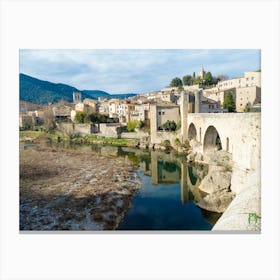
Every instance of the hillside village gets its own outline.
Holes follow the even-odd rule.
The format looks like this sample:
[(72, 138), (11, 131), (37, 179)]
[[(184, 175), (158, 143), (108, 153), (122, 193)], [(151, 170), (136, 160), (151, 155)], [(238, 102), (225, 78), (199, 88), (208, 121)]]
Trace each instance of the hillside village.
[[(81, 92), (73, 92), (73, 102), (71, 103), (62, 100), (57, 103), (44, 106), (20, 100), (20, 106), (19, 125), (20, 129), (30, 129), (48, 122), (46, 119), (52, 118), (58, 128), (63, 131), (68, 133), (85, 135), (90, 134), (94, 134), (104, 137), (108, 137), (119, 138), (124, 137), (140, 138), (149, 134), (150, 130), (151, 106), (156, 106), (158, 114), (157, 116), (158, 130), (162, 130), (173, 131), (180, 128), (180, 104), (182, 91), (188, 92), (188, 113), (223, 113), (231, 111), (235, 113), (252, 112), (259, 112), (261, 109), (261, 71), (249, 71), (244, 73), (245, 76), (222, 80), (213, 85), (194, 84), (177, 87), (166, 87), (161, 90), (144, 93), (125, 99), (109, 98), (99, 97), (98, 100), (86, 98), (84, 100)], [(204, 81), (206, 72), (202, 67), (198, 77), (202, 81)], [(226, 98), (230, 100), (234, 103), (233, 109), (227, 106), (225, 102)], [(138, 131), (137, 135), (130, 134), (130, 136), (125, 132), (134, 132)]]
[[(62, 209), (54, 213), (60, 220), (58, 224), (52, 224), (49, 219), (48, 208), (43, 207), (39, 217), (46, 215), (47, 228), (56, 229), (91, 229), (116, 229), (130, 207), (133, 198), (142, 181), (138, 177), (133, 168), (141, 168), (142, 172), (151, 176), (151, 188), (159, 184), (159, 179), (163, 183), (180, 180), (173, 170), (181, 170), (180, 186), (181, 200), (184, 204), (187, 200), (184, 194), (188, 194), (187, 186), (191, 186), (191, 175), (186, 173), (188, 164), (207, 166), (207, 172), (198, 174), (204, 174), (201, 183), (197, 180), (192, 191), (198, 193), (196, 205), (207, 211), (223, 214), (212, 230), (237, 229), (248, 230), (247, 213), (255, 212), (260, 218), (260, 126), (261, 96), (261, 71), (244, 72), (244, 76), (231, 79), (213, 77), (202, 68), (198, 76), (183, 76), (184, 86), (179, 77), (173, 78), (169, 86), (157, 91), (140, 94), (123, 99), (99, 96), (97, 100), (92, 98), (83, 98), (82, 92), (76, 91), (72, 92), (73, 102), (62, 100), (44, 106), (20, 100), (20, 140), (23, 146), (21, 154), (22, 193), (31, 194), (22, 205), (22, 229), (30, 229), (29, 218), (33, 224), (30, 228), (45, 227), (24, 212), (33, 213), (32, 203), (37, 204), (29, 189), (29, 183), (35, 180), (34, 174), (55, 174), (53, 184), (58, 186), (57, 191), (69, 194), (69, 185), (73, 184), (72, 190), (86, 199), (78, 200), (78, 207), (86, 207), (89, 193), (94, 193), (102, 203), (98, 206), (105, 210), (101, 214), (96, 209), (96, 205), (91, 206), (91, 221), (104, 224), (85, 224), (86, 213), (79, 213), (78, 222), (72, 223), (73, 212), (70, 216)], [(116, 198), (121, 199), (123, 207), (109, 207), (116, 191), (122, 195)], [(115, 168), (120, 162), (108, 161), (114, 156), (118, 160), (125, 154), (120, 163), (126, 168), (120, 172)], [(83, 171), (71, 177), (72, 170), (83, 170), (88, 167), (90, 171), (86, 176)], [(71, 148), (70, 143), (87, 150), (82, 153)], [(164, 162), (162, 158), (166, 158), (166, 167), (170, 172), (160, 171), (160, 167)], [(76, 190), (76, 179), (80, 177), (83, 188)], [(53, 190), (48, 181), (46, 188), (51, 194)], [(100, 164), (96, 164), (91, 157), (92, 152)], [(140, 166), (140, 157), (146, 157), (146, 161)], [(25, 142), (32, 147), (33, 153), (25, 147)], [(45, 160), (42, 166), (38, 167), (41, 156)], [(60, 152), (58, 142), (62, 142), (64, 148)], [(259, 223), (251, 230), (261, 230)], [(130, 189), (123, 192), (124, 185)], [(252, 204), (246, 205), (249, 197)], [(199, 191), (206, 193), (205, 198)], [(73, 204), (72, 197), (68, 203)], [(71, 171), (68, 176), (66, 170)], [(48, 205), (48, 199), (44, 202)]]

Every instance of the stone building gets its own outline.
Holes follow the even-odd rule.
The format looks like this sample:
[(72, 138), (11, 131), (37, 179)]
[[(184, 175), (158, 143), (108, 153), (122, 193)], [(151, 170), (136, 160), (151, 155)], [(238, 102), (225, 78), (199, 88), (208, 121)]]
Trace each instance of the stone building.
[(28, 114), (30, 115), (26, 114), (20, 114), (19, 117), (19, 127), (22, 128), (31, 128), (35, 125), (37, 124), (37, 120), (35, 116)]
[(70, 111), (71, 120), (74, 121), (75, 117), (77, 112), (82, 112), (88, 114), (96, 113), (96, 102), (94, 100), (90, 99), (85, 99), (83, 103), (81, 102), (75, 104), (75, 109)]
[(247, 108), (250, 109), (254, 108), (254, 106), (261, 103), (261, 88), (257, 86), (252, 86), (248, 87), (238, 88), (236, 90), (236, 111), (239, 112), (245, 112), (243, 111)]
[(109, 103), (109, 117), (111, 118), (115, 118), (119, 117), (120, 113), (118, 110), (120, 109), (120, 107), (121, 101), (118, 99), (110, 99), (108, 103)]
[(97, 103), (97, 101), (93, 99), (86, 98), (83, 102), (84, 104), (89, 106), (89, 111), (90, 109), (91, 113), (96, 113), (97, 109), (96, 111)]
[(161, 97), (162, 101), (165, 102), (176, 103), (176, 98), (174, 92), (175, 91), (163, 91)]
[(148, 119), (150, 119), (150, 103), (146, 103), (144, 104), (136, 104), (134, 105), (134, 109), (130, 111), (129, 120), (132, 121), (134, 120), (139, 121), (144, 121)]
[(200, 108), (200, 112), (203, 113), (215, 113), (226, 112), (229, 110), (225, 110), (220, 107), (220, 102), (207, 98), (203, 96), (202, 96)]
[(155, 105), (151, 105), (151, 113), (150, 111), (151, 116), (151, 120), (153, 120), (154, 119), (156, 124), (155, 128), (156, 130), (160, 130), (162, 129), (162, 125), (168, 121), (173, 121), (176, 123), (178, 123), (180, 119), (180, 108), (178, 105), (172, 104), (167, 105), (164, 104), (160, 105), (154, 104)]
[(236, 101), (236, 88), (234, 87), (232, 88), (223, 89), (213, 92), (207, 91), (203, 91), (203, 94), (205, 98), (213, 100), (219, 103), (221, 108), (223, 106), (225, 95), (229, 93), (232, 95), (234, 101), (235, 99)]
[(27, 113), (29, 111), (33, 111), (41, 109), (44, 106), (42, 106), (38, 104), (33, 103), (21, 100), (19, 102), (19, 112), (22, 113)]
[(70, 119), (71, 115), (71, 110), (72, 108), (67, 106), (56, 104), (58, 105), (52, 106), (52, 108), (53, 114), (56, 120), (66, 121), (66, 120)]
[(222, 81), (218, 82), (217, 86), (217, 90), (222, 90), (232, 88), (236, 88), (249, 87), (254, 86), (261, 87), (261, 72), (253, 71), (246, 71), (248, 72), (244, 72), (244, 77), (239, 77)]
[(90, 114), (94, 112), (92, 108), (92, 107), (87, 104), (81, 103), (77, 103), (75, 106), (75, 111), (77, 112), (81, 112), (85, 113)]
[(109, 100), (101, 99), (99, 99), (97, 103), (97, 105), (96, 109), (99, 114), (105, 115), (109, 115)]

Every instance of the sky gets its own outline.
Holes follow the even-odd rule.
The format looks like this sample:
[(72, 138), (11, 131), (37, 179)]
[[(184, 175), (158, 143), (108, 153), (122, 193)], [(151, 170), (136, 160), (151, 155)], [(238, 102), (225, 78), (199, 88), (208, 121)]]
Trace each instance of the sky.
[(20, 72), (42, 80), (58, 83), (64, 83), (75, 87), (80, 90), (103, 90), (111, 94), (118, 93), (144, 93), (156, 90), (160, 90), (169, 85), (170, 81), (175, 77), (181, 78), (185, 75), (196, 73), (197, 76), (202, 66), (205, 71), (210, 71), (213, 76), (222, 74), (231, 77), (239, 77), (244, 75), (244, 71), (253, 71), (261, 68), (261, 54), (260, 50), (254, 49), (149, 49), (107, 49), (101, 50), (79, 49), (20, 49)]

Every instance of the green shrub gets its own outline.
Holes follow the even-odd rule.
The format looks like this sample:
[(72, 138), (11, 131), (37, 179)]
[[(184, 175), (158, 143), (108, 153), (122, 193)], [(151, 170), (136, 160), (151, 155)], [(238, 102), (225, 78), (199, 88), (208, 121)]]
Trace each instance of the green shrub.
[(85, 121), (86, 116), (87, 114), (83, 112), (77, 112), (75, 116), (74, 121), (77, 123), (84, 123)]
[(170, 141), (168, 140), (164, 140), (162, 144), (164, 145), (162, 146), (169, 147), (170, 147)]
[(226, 92), (225, 95), (223, 104), (223, 108), (225, 109), (227, 108), (229, 112), (234, 112), (236, 108), (232, 93), (230, 92)]
[(175, 141), (175, 145), (177, 146), (181, 145), (181, 142), (179, 138), (176, 138)]
[(127, 123), (127, 129), (129, 132), (133, 132), (137, 126), (139, 122), (136, 120), (135, 121), (131, 121)]
[(174, 122), (176, 121), (172, 121), (168, 120), (167, 122), (162, 125), (162, 128), (167, 131), (175, 131), (177, 127), (176, 123)]

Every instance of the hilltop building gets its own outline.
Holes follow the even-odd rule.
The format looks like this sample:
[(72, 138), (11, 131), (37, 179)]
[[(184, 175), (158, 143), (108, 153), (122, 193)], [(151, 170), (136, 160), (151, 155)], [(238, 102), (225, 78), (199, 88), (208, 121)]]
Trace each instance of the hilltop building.
[(236, 107), (236, 112), (244, 112), (244, 110), (253, 108), (257, 105), (258, 110), (260, 109), (261, 99), (261, 72), (255, 71), (248, 71), (244, 73), (244, 77), (239, 77), (218, 82), (217, 86), (207, 89), (202, 90), (205, 97), (219, 102), (222, 108), (224, 100), (226, 94), (230, 93), (235, 101)]
[(203, 67), (202, 67), (199, 73), (199, 77), (202, 79), (200, 80), (204, 80), (205, 78), (206, 71), (205, 71)]

